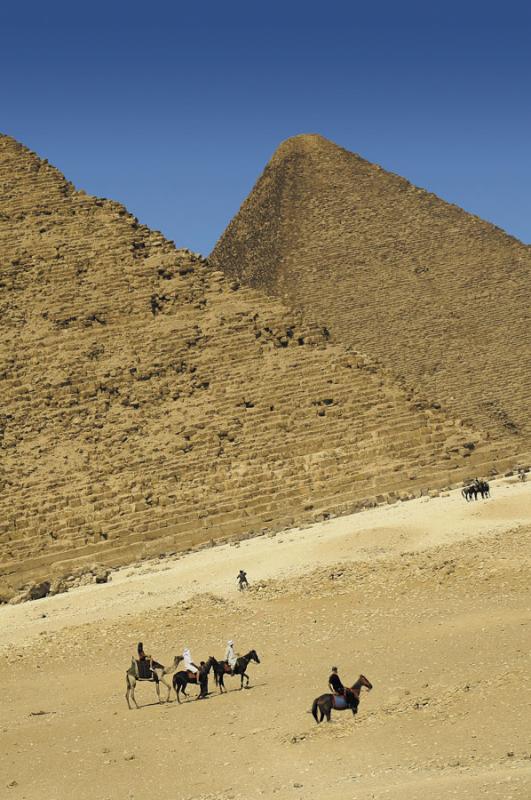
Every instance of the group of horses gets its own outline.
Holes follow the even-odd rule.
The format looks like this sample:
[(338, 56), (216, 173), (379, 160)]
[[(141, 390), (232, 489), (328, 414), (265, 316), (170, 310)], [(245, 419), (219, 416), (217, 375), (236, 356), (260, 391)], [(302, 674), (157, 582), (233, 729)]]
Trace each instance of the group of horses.
[[(149, 661), (149, 676), (140, 678), (138, 666), (133, 661), (126, 673), (126, 699), (129, 709), (131, 709), (130, 696), (137, 709), (139, 708), (135, 696), (135, 689), (137, 681), (154, 682), (159, 703), (163, 702), (160, 695), (160, 686), (161, 682), (167, 689), (166, 702), (170, 702), (171, 690), (175, 691), (177, 702), (181, 703), (180, 696), (188, 697), (186, 690), (188, 684), (198, 685), (200, 689), (197, 699), (207, 698), (208, 692), (208, 677), (211, 670), (214, 674), (215, 682), (219, 689), (220, 693), (226, 692), (224, 681), (225, 675), (240, 676), (240, 689), (244, 689), (244, 679), (246, 689), (249, 685), (249, 676), (245, 673), (250, 662), (260, 663), (260, 659), (254, 649), (243, 656), (238, 657), (233, 669), (226, 661), (219, 661), (211, 655), (206, 662), (201, 661), (196, 673), (190, 670), (178, 670), (179, 664), (184, 659), (182, 655), (175, 656), (171, 665), (167, 667), (153, 660)], [(173, 675), (171, 686), (166, 679), (167, 675)]]
[(481, 495), (482, 500), (490, 497), (490, 487), (488, 482), (476, 478), (472, 483), (463, 488), (461, 493), (467, 502), (478, 499), (478, 495)]
[[(166, 702), (170, 702), (172, 685), (176, 695), (177, 702), (181, 703), (180, 696), (189, 697), (185, 690), (189, 683), (198, 685), (200, 689), (197, 700), (208, 696), (208, 676), (212, 669), (220, 693), (227, 692), (223, 682), (226, 675), (240, 675), (240, 690), (249, 685), (249, 677), (246, 672), (250, 662), (261, 663), (255, 649), (238, 658), (233, 669), (226, 661), (219, 661), (211, 655), (206, 662), (201, 662), (197, 672), (186, 670), (178, 670), (179, 664), (183, 659), (183, 655), (175, 656), (171, 665), (167, 667), (153, 660), (149, 662), (149, 677), (139, 677), (138, 666), (133, 663), (126, 673), (126, 700), (131, 711), (130, 696), (137, 710), (139, 707), (134, 694), (137, 681), (154, 682), (159, 703), (165, 702), (160, 697), (160, 686), (161, 682), (167, 689)], [(353, 715), (357, 714), (361, 690), (365, 686), (369, 691), (373, 688), (371, 683), (364, 675), (360, 675), (357, 681), (342, 695), (328, 693), (321, 695), (314, 700), (311, 711), (317, 723), (322, 722), (325, 717), (330, 723), (332, 710), (351, 710)], [(173, 677), (171, 686), (164, 678), (171, 674)]]

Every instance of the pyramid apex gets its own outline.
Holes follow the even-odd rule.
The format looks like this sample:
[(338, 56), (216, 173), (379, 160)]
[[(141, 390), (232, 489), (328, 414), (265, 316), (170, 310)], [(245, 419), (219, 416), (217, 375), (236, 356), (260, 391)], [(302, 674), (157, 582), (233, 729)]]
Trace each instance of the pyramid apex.
[(320, 134), (314, 133), (302, 133), (290, 137), (281, 142), (275, 152), (274, 156), (284, 156), (294, 152), (305, 152), (315, 151), (332, 148), (336, 149), (338, 146), (328, 139)]

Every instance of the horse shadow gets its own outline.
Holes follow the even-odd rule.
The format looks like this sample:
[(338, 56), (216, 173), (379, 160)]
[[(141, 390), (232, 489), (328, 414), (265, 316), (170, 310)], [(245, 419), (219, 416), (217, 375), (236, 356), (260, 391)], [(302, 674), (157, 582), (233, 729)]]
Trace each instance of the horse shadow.
[[(240, 687), (230, 688), (232, 689), (226, 689), (223, 694), (235, 693), (240, 693), (240, 691), (248, 691), (252, 690), (256, 688), (260, 688), (270, 685), (266, 682), (258, 682), (251, 685), (244, 685), (241, 690)], [(218, 694), (218, 696), (223, 696), (214, 690), (211, 694)]]

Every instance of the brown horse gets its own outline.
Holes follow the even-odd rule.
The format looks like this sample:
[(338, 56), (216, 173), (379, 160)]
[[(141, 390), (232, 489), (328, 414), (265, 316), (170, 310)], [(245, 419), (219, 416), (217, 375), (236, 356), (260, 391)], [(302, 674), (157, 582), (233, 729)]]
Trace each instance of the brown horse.
[(172, 681), (177, 700), (180, 704), (180, 694), (187, 698), (186, 687), (189, 683), (199, 685), (200, 689), (197, 699), (204, 699), (208, 694), (208, 675), (212, 667), (214, 662), (217, 663), (213, 657), (209, 657), (206, 663), (202, 661), (197, 672), (187, 671), (180, 671), (175, 673)]
[[(357, 681), (347, 691), (348, 697), (341, 695), (329, 694), (324, 694), (315, 699), (312, 706), (312, 713), (317, 723), (323, 722), (325, 715), (329, 723), (331, 720), (331, 710), (345, 710), (351, 708), (353, 715), (356, 715), (359, 703), (361, 688), (366, 687), (369, 691), (374, 687), (364, 675), (360, 675)], [(317, 711), (320, 710), (320, 718), (318, 718)]]
[(244, 677), (246, 681), (246, 689), (249, 685), (249, 676), (245, 673), (250, 662), (253, 661), (258, 664), (261, 663), (256, 651), (253, 649), (243, 656), (237, 658), (234, 668), (232, 671), (227, 661), (217, 661), (212, 658), (216, 685), (218, 685), (221, 693), (226, 690), (224, 684), (224, 675), (241, 675), (241, 682), (240, 689), (244, 688)]

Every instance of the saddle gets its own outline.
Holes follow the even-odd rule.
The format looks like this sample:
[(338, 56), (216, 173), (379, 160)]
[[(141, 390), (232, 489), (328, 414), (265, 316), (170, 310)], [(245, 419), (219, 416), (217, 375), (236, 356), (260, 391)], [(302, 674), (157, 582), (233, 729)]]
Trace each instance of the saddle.
[(351, 691), (347, 691), (346, 693), (341, 695), (335, 694), (332, 695), (332, 704), (334, 709), (339, 710), (344, 710), (348, 708), (353, 709), (357, 709), (359, 701), (356, 697)]
[(199, 674), (198, 672), (193, 672), (189, 670), (186, 671), (188, 682), (195, 683), (197, 683)]
[(140, 660), (135, 660), (135, 668), (137, 680), (148, 680), (152, 681), (155, 680), (154, 674), (150, 667), (150, 662), (145, 659)]
[(341, 695), (333, 694), (332, 697), (332, 707), (337, 710), (345, 710), (348, 706), (345, 696)]

